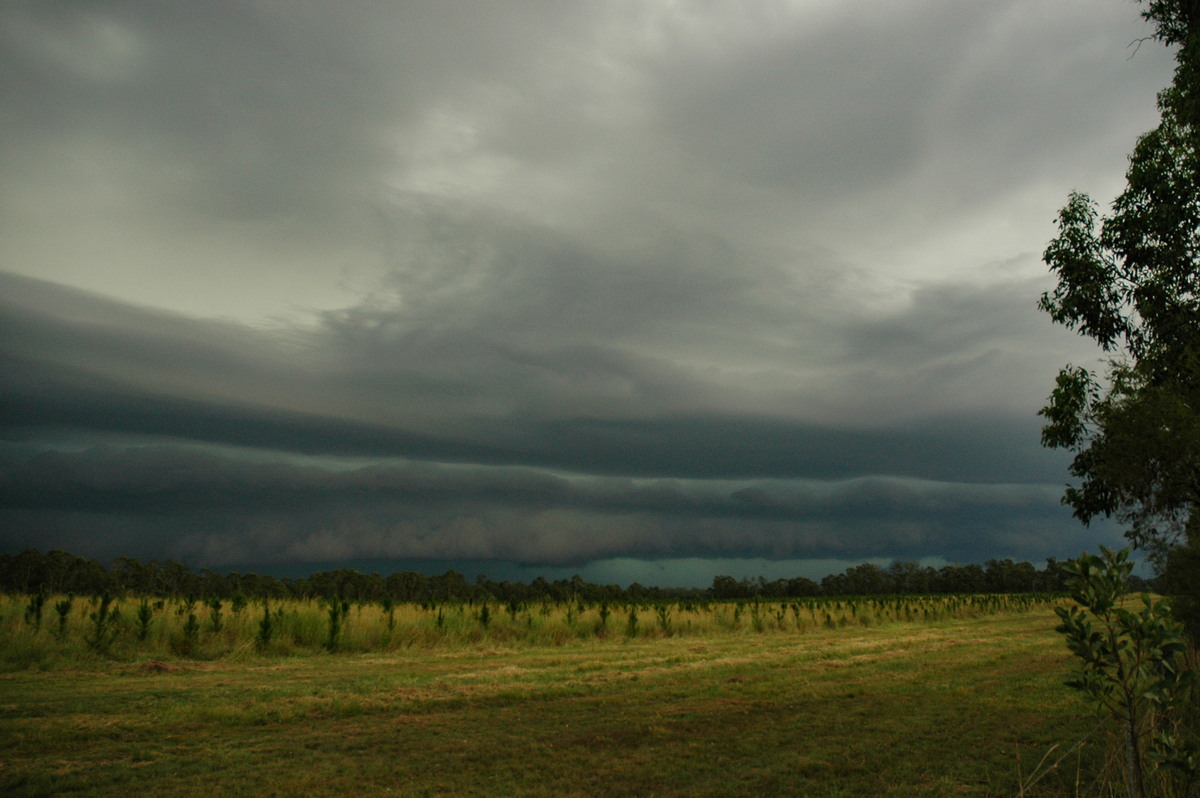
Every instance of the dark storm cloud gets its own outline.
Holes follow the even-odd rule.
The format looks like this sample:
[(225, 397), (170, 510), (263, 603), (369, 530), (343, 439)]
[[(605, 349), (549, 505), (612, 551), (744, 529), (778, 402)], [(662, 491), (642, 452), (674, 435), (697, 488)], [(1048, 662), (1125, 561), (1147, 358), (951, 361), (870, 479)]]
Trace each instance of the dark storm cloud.
[(496, 82), (519, 80), (548, 38), (537, 33), (568, 27), (578, 12), (556, 3), (525, 3), (493, 8), (449, 3), (353, 3), (332, 5), (224, 2), (202, 4), (77, 3), (11, 3), (3, 16), (6, 127), (24, 140), (34, 131), (47, 151), (86, 128), (88, 136), (153, 170), (138, 175), (140, 188), (157, 187), (165, 196), (145, 195), (143, 201), (189, 202), (202, 217), (243, 218), (297, 212), (313, 223), (378, 179), (396, 153), (385, 132), (488, 75)]
[(189, 556), (229, 564), (271, 556), (305, 559), (369, 557), (499, 559), (541, 563), (580, 563), (611, 556), (756, 556), (789, 557), (870, 556), (882, 548), (899, 556), (928, 556), (963, 547), (954, 539), (971, 534), (992, 542), (1019, 529), (1043, 530), (1055, 523), (1054, 494), (1043, 486), (975, 485), (878, 478), (845, 481), (636, 479), (559, 474), (524, 468), (454, 467), (415, 463), (353, 466), (314, 459), (298, 461), (167, 444), (113, 444), (81, 451), (25, 452), (10, 447), (4, 456), (0, 496), (6, 538), (38, 527), (57, 544), (87, 550), (111, 534), (158, 556)]
[(649, 513), (695, 518), (707, 517), (758, 520), (832, 520), (852, 511), (866, 517), (890, 517), (912, 512), (934, 514), (974, 504), (1032, 508), (1039, 513), (1047, 491), (1040, 485), (972, 485), (872, 477), (837, 482), (806, 480), (638, 479), (570, 474), (517, 467), (452, 466), (412, 462), (350, 466), (317, 459), (255, 458), (235, 452), (206, 451), (174, 444), (113, 444), (77, 451), (6, 452), (4, 482), (0, 487), (6, 507), (30, 509), (60, 508), (73, 511), (170, 513), (175, 510), (211, 507), (218, 496), (221, 511), (237, 514), (257, 507), (274, 513), (285, 507), (304, 513), (329, 505), (363, 509), (394, 503), (422, 506), (490, 504), (542, 511), (556, 508), (608, 513)]
[(1155, 47), (1127, 63), (1124, 45), (1141, 34), (1136, 8), (1036, 2), (894, 4), (447, 2), (286, 3), (262, 1), (195, 4), (12, 2), (0, 11), (0, 382), (0, 542), (107, 554), (165, 552), (209, 563), (372, 556), (572, 563), (619, 557), (1037, 557), (1069, 521), (1057, 503), (1065, 459), (1039, 449), (1036, 412), (1062, 363), (1095, 355), (1039, 316), (1034, 301), (1048, 285), (1037, 256), (1067, 189), (1117, 178), (1132, 136), (1153, 124), (1153, 95), (1170, 73)]
[[(846, 478), (864, 474), (890, 474), (940, 480), (1038, 482), (1058, 474), (1062, 461), (1037, 447), (1035, 420), (1012, 415), (948, 415), (931, 400), (916, 418), (879, 427), (818, 424), (798, 417), (694, 409), (684, 388), (708, 389), (695, 375), (673, 386), (669, 370), (643, 380), (605, 349), (568, 347), (547, 357), (534, 342), (526, 351), (476, 332), (469, 338), (439, 336), (426, 325), (416, 333), (434, 343), (410, 347), (403, 333), (394, 341), (373, 322), (345, 329), (352, 321), (344, 317), (333, 339), (318, 331), (299, 344), (270, 332), (145, 312), (9, 276), (3, 310), (4, 403), (9, 433), (42, 428), (162, 436), (307, 453), (409, 457), (551, 467), (583, 472), (661, 476)], [(622, 370), (629, 394), (612, 403), (615, 413), (604, 414), (595, 390), (613, 385)], [(946, 357), (937, 347), (923, 345), (908, 353), (910, 359)], [(961, 328), (949, 331), (960, 351), (974, 346)], [(567, 412), (575, 391), (593, 403), (575, 413)], [(892, 370), (903, 371), (904, 352), (887, 355)], [(366, 417), (379, 394), (393, 406)], [(980, 332), (993, 342), (998, 331), (986, 326)], [(348, 346), (345, 337), (374, 339)], [(417, 425), (406, 413), (421, 412)]]
[[(436, 361), (421, 347), (415, 355), (374, 324), (344, 316), (333, 326), (300, 334), (156, 313), (8, 275), (1, 305), (5, 450), (0, 500), (9, 545), (30, 537), (77, 551), (117, 546), (219, 563), (359, 557), (506, 559), (535, 563), (581, 563), (605, 557), (765, 556), (772, 557), (937, 556), (990, 545), (1013, 550), (1004, 538), (1063, 525), (1056, 483), (1064, 463), (1037, 447), (1035, 419), (1006, 415), (953, 416), (927, 405), (923, 417), (877, 425), (835, 426), (794, 417), (661, 411), (683, 391), (659, 391), (651, 402), (638, 391), (612, 415), (563, 415), (562, 388), (596, 365), (596, 350), (570, 349), (554, 358), (525, 354), (538, 368), (522, 375), (513, 347), (451, 347), (426, 325), (418, 332), (443, 346)], [(952, 345), (907, 347), (902, 341), (890, 358), (893, 369), (904, 356), (943, 358)], [(363, 415), (381, 391), (398, 409), (387, 417)], [(503, 413), (475, 394), (500, 390)], [(409, 423), (408, 406), (424, 411), (419, 424)], [(445, 406), (430, 406), (429, 395), (444, 393)], [(859, 338), (881, 334), (865, 327)]]

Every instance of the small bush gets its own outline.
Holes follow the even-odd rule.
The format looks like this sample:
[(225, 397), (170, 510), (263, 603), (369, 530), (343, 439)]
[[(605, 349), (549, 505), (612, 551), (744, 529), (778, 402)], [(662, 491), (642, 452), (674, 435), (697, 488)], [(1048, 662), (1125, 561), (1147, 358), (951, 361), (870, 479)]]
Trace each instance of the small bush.
[(120, 631), (118, 624), (120, 616), (119, 609), (113, 606), (114, 597), (106, 592), (100, 597), (97, 609), (88, 615), (92, 625), (91, 631), (85, 638), (88, 647), (99, 654), (107, 654)]
[(210, 609), (210, 625), (211, 631), (215, 634), (220, 632), (222, 628), (222, 610), (223, 604), (219, 599), (213, 598), (208, 605)]
[(67, 623), (73, 606), (73, 596), (69, 596), (65, 599), (61, 600), (55, 604), (55, 608), (58, 618), (57, 636), (60, 641), (65, 640)]
[(1196, 676), (1186, 661), (1187, 648), (1182, 624), (1172, 619), (1167, 602), (1143, 596), (1140, 612), (1123, 608), (1127, 579), (1132, 570), (1128, 549), (1117, 552), (1101, 547), (1101, 556), (1085, 555), (1064, 565), (1075, 606), (1055, 609), (1062, 622), (1056, 629), (1067, 637), (1068, 648), (1080, 659), (1079, 672), (1068, 684), (1089, 696), (1100, 709), (1119, 724), (1124, 743), (1126, 787), (1131, 798), (1143, 798), (1151, 785), (1157, 795), (1191, 795), (1199, 775), (1200, 751), (1183, 723), (1183, 711), (1191, 707)]
[(274, 634), (275, 626), (269, 606), (265, 601), (263, 607), (263, 616), (259, 623), (256, 639), (257, 648), (261, 651), (269, 647)]
[(153, 618), (154, 613), (148, 600), (143, 599), (139, 606), (136, 618), (138, 623), (137, 634), (138, 643), (145, 642), (149, 634), (150, 625)]
[(26, 623), (34, 627), (35, 630), (40, 629), (44, 607), (47, 597), (44, 592), (40, 591), (31, 595), (25, 611), (25, 619)]
[(194, 612), (188, 612), (186, 621), (182, 629), (182, 636), (172, 644), (177, 655), (188, 657), (195, 656), (198, 652), (200, 624)]

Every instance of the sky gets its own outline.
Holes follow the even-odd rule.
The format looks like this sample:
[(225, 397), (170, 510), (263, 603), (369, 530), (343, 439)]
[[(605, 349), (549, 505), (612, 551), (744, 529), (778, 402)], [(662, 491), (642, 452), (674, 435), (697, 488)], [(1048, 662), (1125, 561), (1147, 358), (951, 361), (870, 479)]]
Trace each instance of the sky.
[(1156, 125), (1155, 94), (1170, 82), (1174, 62), (1129, 0), (743, 0), (396, 2), (245, 0), (200, 3), (10, 0), (0, 8), (0, 552), (60, 548), (82, 556), (175, 559), (195, 567), (310, 570), (350, 563), (523, 578), (580, 574), (589, 581), (704, 586), (716, 575), (818, 578), (860, 562), (970, 563), (1010, 557), (1037, 563), (1123, 542), (1115, 523), (1082, 527), (1060, 503), (1070, 455), (1041, 448), (1038, 415), (1062, 365), (1099, 363), (1100, 351), (1038, 312), (1036, 299), (1054, 284), (1041, 257), (1069, 191), (1084, 190), (1104, 204), (1119, 192), (1135, 138)]

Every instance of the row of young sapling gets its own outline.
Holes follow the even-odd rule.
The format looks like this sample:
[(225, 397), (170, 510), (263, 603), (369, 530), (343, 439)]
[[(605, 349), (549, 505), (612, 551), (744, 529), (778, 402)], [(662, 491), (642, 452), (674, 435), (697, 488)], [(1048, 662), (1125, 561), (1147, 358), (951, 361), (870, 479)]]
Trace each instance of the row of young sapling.
[(1050, 594), (842, 597), (780, 600), (724, 600), (610, 604), (573, 600), (562, 602), (396, 603), (389, 599), (374, 603), (339, 600), (250, 600), (238, 593), (227, 603), (219, 599), (49, 596), (41, 594), (7, 597), (0, 605), (0, 648), (30, 654), (32, 648), (114, 656), (168, 656), (211, 658), (252, 651), (275, 654), (327, 651), (383, 651), (406, 647), (489, 642), (502, 643), (561, 644), (572, 640), (775, 633), (896, 623), (930, 622), (1004, 612), (1025, 611), (1057, 605), (1063, 598)]

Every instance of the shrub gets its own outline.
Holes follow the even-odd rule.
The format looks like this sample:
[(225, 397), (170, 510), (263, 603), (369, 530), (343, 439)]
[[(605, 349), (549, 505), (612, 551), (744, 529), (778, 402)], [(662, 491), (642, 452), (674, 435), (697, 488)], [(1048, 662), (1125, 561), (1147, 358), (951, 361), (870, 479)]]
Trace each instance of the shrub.
[(343, 624), (349, 612), (350, 606), (349, 601), (339, 601), (335, 599), (329, 599), (326, 604), (329, 624), (328, 629), (328, 636), (325, 646), (331, 653), (338, 650)]
[(1062, 622), (1056, 629), (1067, 636), (1067, 645), (1080, 661), (1078, 675), (1067, 683), (1094, 699), (1099, 709), (1120, 724), (1124, 747), (1126, 787), (1131, 798), (1147, 796), (1147, 760), (1163, 766), (1152, 773), (1162, 793), (1188, 795), (1197, 777), (1197, 754), (1195, 746), (1186, 742), (1181, 712), (1192, 698), (1196, 673), (1187, 666), (1182, 624), (1172, 619), (1166, 602), (1143, 595), (1140, 612), (1121, 607), (1126, 591), (1126, 581), (1132, 569), (1128, 549), (1117, 552), (1102, 547), (1100, 556), (1085, 554), (1064, 566), (1072, 596), (1079, 606), (1055, 608)]
[(120, 631), (118, 624), (120, 614), (118, 609), (113, 606), (114, 597), (106, 592), (100, 597), (97, 609), (88, 615), (92, 625), (91, 633), (86, 636), (85, 640), (89, 648), (98, 653), (103, 654), (107, 653)]
[(33, 626), (35, 630), (40, 629), (43, 614), (43, 610), (47, 597), (44, 592), (39, 592), (31, 595), (25, 611), (25, 619), (26, 623)]
[(663, 603), (656, 606), (656, 612), (660, 628), (664, 634), (670, 635), (671, 631), (671, 609), (669, 605)]
[(69, 616), (73, 606), (73, 596), (69, 596), (65, 599), (61, 600), (55, 604), (55, 610), (58, 616), (58, 625), (57, 636), (60, 641), (65, 639), (66, 635), (66, 627)]
[(211, 631), (215, 634), (221, 631), (222, 625), (222, 615), (221, 611), (223, 606), (219, 599), (214, 598), (208, 604), (210, 611), (210, 623)]
[(174, 646), (176, 652), (182, 656), (192, 656), (197, 653), (200, 625), (194, 612), (188, 612), (186, 621), (182, 629), (182, 637)]
[(139, 606), (137, 616), (138, 627), (137, 632), (137, 638), (138, 642), (143, 642), (148, 638), (150, 624), (153, 617), (153, 611), (148, 600), (143, 599)]
[(270, 645), (274, 632), (275, 623), (268, 604), (264, 601), (263, 608), (263, 616), (259, 623), (256, 639), (256, 645), (259, 650), (264, 650)]
[(387, 619), (387, 629), (390, 634), (395, 629), (395, 604), (393, 600), (390, 596), (385, 596), (381, 602), (381, 607), (385, 614)]

